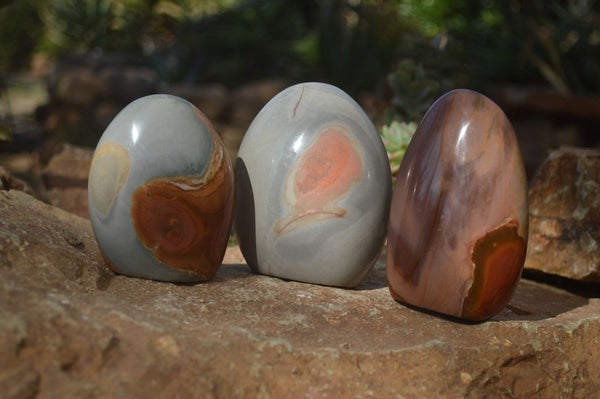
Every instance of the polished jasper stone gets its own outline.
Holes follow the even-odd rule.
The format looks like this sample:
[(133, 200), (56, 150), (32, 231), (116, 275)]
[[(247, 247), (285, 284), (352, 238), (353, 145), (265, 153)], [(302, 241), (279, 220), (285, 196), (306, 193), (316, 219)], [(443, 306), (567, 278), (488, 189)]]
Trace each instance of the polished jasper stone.
[(211, 123), (197, 108), (181, 98), (168, 95), (154, 95), (135, 100), (119, 113), (108, 127), (99, 141), (92, 160), (88, 184), (89, 213), (96, 238), (108, 264), (114, 271), (133, 276), (166, 281), (187, 282), (209, 279), (221, 264), (228, 240), (233, 218), (233, 171), (229, 157)]
[(392, 296), (399, 301), (434, 311), (466, 319), (479, 320), (488, 318), (499, 312), (510, 300), (521, 274), (526, 252), (528, 223), (527, 184), (522, 160), (513, 128), (502, 110), (484, 95), (468, 90), (455, 90), (439, 98), (428, 111), (413, 137), (397, 175), (390, 216), (387, 263), (387, 276)]
[(383, 144), (376, 130), (364, 112), (352, 98), (334, 86), (318, 83), (305, 83), (290, 87), (277, 95), (258, 114), (247, 131), (239, 151), (235, 169), (236, 185), (236, 207), (235, 228), (243, 254), (250, 267), (257, 272), (288, 279), (319, 284), (350, 287), (358, 284), (375, 262), (384, 242), (391, 195), (391, 174)]

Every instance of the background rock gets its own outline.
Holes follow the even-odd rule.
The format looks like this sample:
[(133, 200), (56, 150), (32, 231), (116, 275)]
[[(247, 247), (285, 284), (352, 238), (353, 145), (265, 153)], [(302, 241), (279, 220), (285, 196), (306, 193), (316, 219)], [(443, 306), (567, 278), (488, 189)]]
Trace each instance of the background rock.
[(18, 190), (23, 191), (33, 196), (33, 191), (28, 183), (20, 179), (13, 176), (7, 169), (0, 165), (0, 190)]
[(135, 63), (125, 55), (104, 55), (99, 57), (89, 56), (75, 56), (67, 57), (60, 61), (48, 80), (48, 101), (36, 109), (36, 117), (46, 132), (62, 141), (88, 147), (95, 147), (101, 135), (112, 120), (125, 106), (134, 100), (150, 94), (161, 93), (179, 96), (189, 101), (200, 109), (211, 121), (222, 138), (231, 157), (235, 160), (243, 135), (258, 112), (276, 94), (287, 87), (288, 83), (281, 79), (265, 79), (248, 83), (231, 91), (224, 85), (219, 83), (201, 85), (181, 82), (172, 84), (159, 82), (158, 74), (144, 66)]
[(254, 118), (266, 103), (272, 99), (277, 94), (289, 86), (286, 81), (277, 79), (266, 79), (245, 84), (233, 91), (231, 97), (231, 109), (229, 115), (229, 120), (232, 125), (247, 129)]
[(207, 85), (185, 84), (181, 83), (165, 86), (162, 91), (166, 94), (169, 94), (184, 98), (201, 110), (211, 121), (221, 121), (224, 117), (229, 105), (229, 91), (225, 86), (218, 84)]
[(0, 390), (6, 398), (41, 398), (64, 397), (92, 398), (195, 397), (301, 398), (432, 397), (594, 397), (600, 388), (600, 299), (580, 297), (543, 284), (522, 280), (509, 307), (491, 320), (480, 324), (463, 323), (400, 305), (389, 296), (383, 264), (379, 263), (357, 289), (350, 290), (306, 284), (253, 274), (242, 261), (238, 248), (228, 249), (225, 263), (210, 282), (192, 285), (177, 285), (115, 275), (106, 268), (95, 242), (88, 221), (37, 200), (21, 191), (0, 191)]
[(52, 204), (76, 214), (82, 217), (88, 218), (87, 195), (87, 186), (89, 171), (93, 154), (93, 149), (86, 149), (66, 144), (63, 144), (50, 159), (48, 163), (42, 172), (42, 176), (46, 189), (45, 197)]
[(63, 140), (85, 145), (94, 146), (101, 134), (118, 112), (130, 102), (140, 97), (159, 92), (159, 77), (157, 72), (134, 61), (125, 55), (115, 55), (93, 56), (87, 55), (65, 57), (60, 61), (48, 80), (49, 102), (37, 109), (36, 114), (46, 131), (60, 135)]
[(112, 99), (126, 104), (139, 97), (158, 92), (159, 80), (158, 73), (147, 67), (137, 63), (133, 63), (128, 57), (115, 55), (98, 57), (86, 55), (65, 57), (60, 61), (48, 82), (48, 90), (52, 99), (63, 103), (81, 106), (90, 106), (99, 99)]
[(528, 252), (525, 268), (574, 279), (600, 282), (600, 150), (573, 148), (566, 147), (552, 153), (540, 168), (530, 188), (530, 231)]

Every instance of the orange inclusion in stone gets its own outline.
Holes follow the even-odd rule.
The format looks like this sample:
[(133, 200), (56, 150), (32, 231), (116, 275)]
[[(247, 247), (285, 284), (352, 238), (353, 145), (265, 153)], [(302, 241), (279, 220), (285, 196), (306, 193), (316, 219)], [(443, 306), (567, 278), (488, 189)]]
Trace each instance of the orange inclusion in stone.
[(185, 193), (175, 193), (177, 198), (170, 198), (164, 194), (174, 189), (155, 182), (145, 188), (148, 200), (140, 202), (140, 209), (145, 217), (136, 224), (145, 232), (144, 239), (150, 248), (159, 248), (164, 255), (174, 256), (192, 246), (196, 240), (201, 240), (205, 234), (205, 229), (201, 220), (194, 224), (196, 211), (193, 204), (194, 197), (186, 198)]
[(475, 264), (475, 274), (473, 284), (465, 301), (463, 307), (462, 317), (474, 320), (483, 320), (491, 317), (501, 310), (510, 301), (520, 275), (525, 258), (526, 250), (525, 240), (518, 235), (518, 223), (513, 221), (489, 232), (475, 243), (472, 255), (472, 259)]
[(361, 159), (348, 137), (339, 128), (331, 127), (325, 130), (316, 141), (301, 158), (294, 179), (295, 209), (300, 212), (311, 210), (320, 210), (326, 205), (344, 194), (352, 184), (358, 182), (362, 177), (362, 168)]
[[(228, 160), (223, 156), (218, 164), (211, 164), (208, 168), (215, 168), (208, 173), (210, 177), (206, 182), (198, 183), (191, 178), (181, 176), (177, 177), (152, 179), (136, 189), (132, 197), (132, 220), (136, 234), (145, 247), (152, 251), (157, 260), (173, 269), (195, 274), (206, 280), (214, 274), (221, 263), (229, 236), (233, 211), (233, 178)], [(187, 185), (187, 190), (177, 185)]]

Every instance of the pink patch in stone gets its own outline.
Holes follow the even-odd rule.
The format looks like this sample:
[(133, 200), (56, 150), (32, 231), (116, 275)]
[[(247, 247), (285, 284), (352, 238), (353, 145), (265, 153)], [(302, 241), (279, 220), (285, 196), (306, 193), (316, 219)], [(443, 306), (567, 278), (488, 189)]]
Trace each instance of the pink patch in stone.
[(277, 222), (273, 228), (278, 237), (314, 221), (342, 217), (346, 214), (346, 210), (337, 206), (337, 202), (346, 194), (352, 186), (361, 180), (363, 176), (361, 156), (355, 147), (346, 129), (341, 126), (328, 126), (321, 131), (312, 145), (296, 161), (286, 179), (285, 198), (286, 202), (292, 206), (292, 212)]

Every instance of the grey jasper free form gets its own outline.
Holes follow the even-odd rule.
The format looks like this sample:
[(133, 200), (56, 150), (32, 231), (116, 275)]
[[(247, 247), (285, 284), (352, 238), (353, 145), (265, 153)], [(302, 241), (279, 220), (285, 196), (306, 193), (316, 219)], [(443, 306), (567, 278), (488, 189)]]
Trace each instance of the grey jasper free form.
[(391, 178), (389, 164), (381, 139), (365, 113), (351, 97), (334, 86), (318, 83), (305, 83), (290, 87), (277, 95), (261, 110), (246, 133), (239, 152), (236, 167), (236, 207), (235, 226), (242, 251), (249, 265), (257, 272), (289, 279), (320, 284), (351, 287), (357, 285), (375, 262), (385, 239), (391, 192)]
[(96, 238), (109, 266), (115, 271), (127, 275), (160, 280), (189, 282), (209, 279), (220, 265), (226, 248), (233, 216), (233, 173), (228, 155), (212, 125), (204, 115), (190, 103), (178, 97), (166, 95), (154, 95), (138, 99), (127, 106), (113, 120), (102, 136), (95, 151), (90, 170), (88, 195), (90, 217)]

